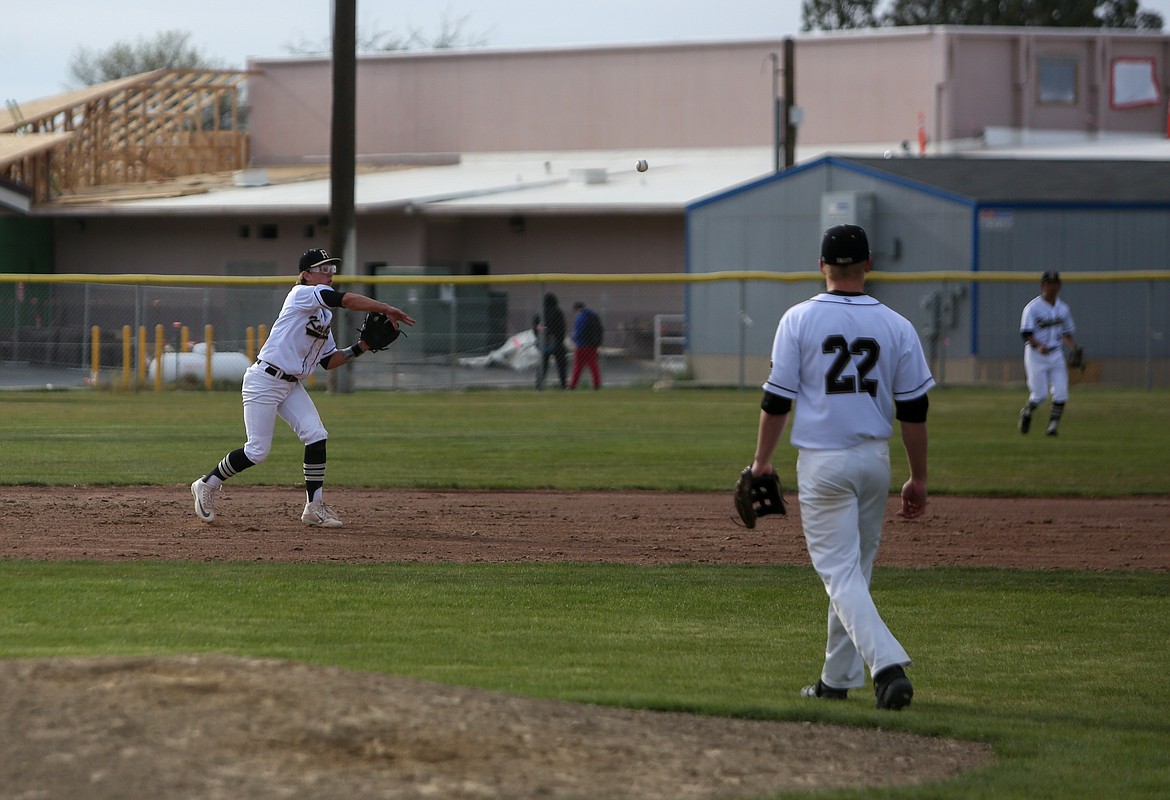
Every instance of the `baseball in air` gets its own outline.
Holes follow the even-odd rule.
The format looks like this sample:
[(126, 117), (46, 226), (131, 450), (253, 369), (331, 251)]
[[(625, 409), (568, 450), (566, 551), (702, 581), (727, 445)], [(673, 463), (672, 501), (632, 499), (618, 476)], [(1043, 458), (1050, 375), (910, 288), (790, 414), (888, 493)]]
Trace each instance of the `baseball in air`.
[(636, 162), (636, 167), (637, 171), (642, 172), (647, 171), (648, 167), (648, 163), (645, 159), (641, 159)]

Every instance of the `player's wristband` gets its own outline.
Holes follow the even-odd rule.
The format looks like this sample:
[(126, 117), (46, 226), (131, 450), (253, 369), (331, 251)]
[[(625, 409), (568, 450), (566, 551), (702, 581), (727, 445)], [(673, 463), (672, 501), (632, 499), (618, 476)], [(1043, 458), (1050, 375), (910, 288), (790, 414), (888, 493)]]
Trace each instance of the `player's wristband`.
[(361, 349), (360, 341), (355, 343), (349, 348), (346, 351), (351, 359), (357, 358), (362, 355), (365, 351)]

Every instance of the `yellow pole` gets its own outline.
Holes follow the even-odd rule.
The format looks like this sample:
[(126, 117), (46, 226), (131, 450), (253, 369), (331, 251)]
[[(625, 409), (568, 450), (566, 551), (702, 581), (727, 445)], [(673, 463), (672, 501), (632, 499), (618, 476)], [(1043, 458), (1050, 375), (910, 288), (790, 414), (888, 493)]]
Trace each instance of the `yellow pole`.
[(262, 348), (265, 343), (267, 338), (268, 332), (267, 326), (262, 323), (259, 327), (259, 347)]
[(184, 353), (188, 352), (190, 346), (189, 337), (189, 327), (185, 325), (181, 327), (180, 338), (180, 352)]
[(246, 328), (246, 352), (249, 363), (255, 360), (256, 355), (255, 342), (255, 329), (250, 326)]
[(131, 385), (132, 365), (132, 344), (131, 327), (128, 325), (124, 325), (122, 331), (123, 355), (123, 367), (122, 386), (123, 390), (129, 390)]
[(213, 341), (213, 325), (207, 324), (204, 331), (205, 357), (205, 389), (210, 391), (213, 387), (212, 369)]
[(137, 341), (137, 388), (141, 388), (145, 385), (146, 363), (146, 352), (147, 332), (145, 326), (139, 326)]
[(91, 328), (91, 385), (95, 388), (99, 387), (100, 369), (100, 327), (94, 324)]
[(161, 391), (163, 378), (164, 327), (160, 324), (157, 324), (155, 330), (154, 359), (155, 370), (154, 381), (154, 388), (156, 392)]

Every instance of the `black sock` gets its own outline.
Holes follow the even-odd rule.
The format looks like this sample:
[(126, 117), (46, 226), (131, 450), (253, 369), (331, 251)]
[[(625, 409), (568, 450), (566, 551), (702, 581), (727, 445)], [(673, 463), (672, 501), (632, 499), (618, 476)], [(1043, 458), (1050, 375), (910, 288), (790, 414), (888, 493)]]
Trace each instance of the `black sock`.
[(255, 465), (244, 453), (243, 448), (239, 448), (228, 453), (207, 476), (214, 475), (224, 481), (244, 470)]
[(306, 493), (308, 503), (312, 502), (315, 494), (323, 488), (326, 466), (326, 439), (308, 444), (305, 448), (303, 468)]

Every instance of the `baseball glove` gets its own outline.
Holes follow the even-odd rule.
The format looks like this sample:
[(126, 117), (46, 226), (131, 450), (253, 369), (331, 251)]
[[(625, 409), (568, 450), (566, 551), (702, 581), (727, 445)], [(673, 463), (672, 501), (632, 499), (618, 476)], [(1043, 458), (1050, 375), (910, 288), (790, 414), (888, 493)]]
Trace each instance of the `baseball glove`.
[(1067, 361), (1068, 367), (1078, 369), (1084, 372), (1085, 366), (1085, 358), (1083, 349), (1079, 344), (1070, 350)]
[(400, 331), (387, 316), (381, 313), (375, 312), (367, 313), (359, 330), (359, 337), (367, 346), (371, 352), (383, 350), (391, 344), (398, 338)]
[(745, 527), (754, 528), (758, 517), (774, 514), (786, 515), (786, 508), (782, 493), (782, 487), (778, 476), (774, 471), (769, 475), (753, 477), (750, 465), (741, 472), (736, 484), (734, 499), (736, 509)]

